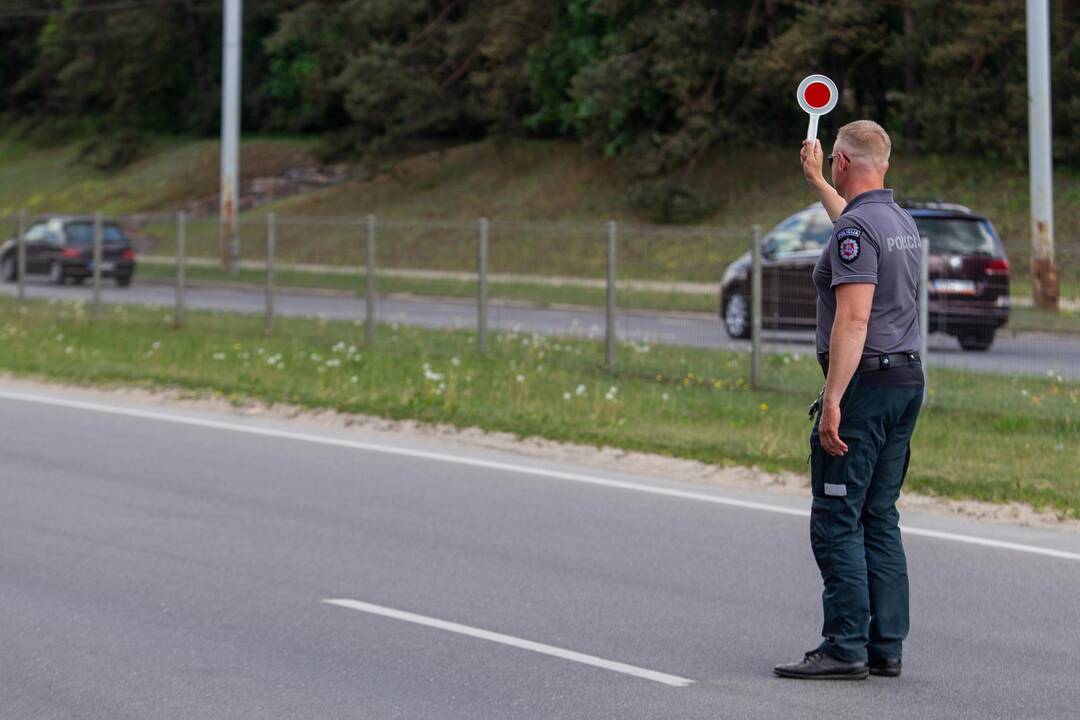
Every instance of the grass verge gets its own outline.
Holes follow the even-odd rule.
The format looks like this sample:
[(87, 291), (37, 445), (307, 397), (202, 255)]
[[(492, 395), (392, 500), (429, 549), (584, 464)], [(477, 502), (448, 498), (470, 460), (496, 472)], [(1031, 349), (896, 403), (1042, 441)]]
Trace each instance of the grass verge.
[[(746, 386), (746, 355), (661, 346), (625, 345), (619, 371), (613, 375), (601, 368), (602, 346), (594, 342), (508, 333), (493, 336), (489, 356), (476, 355), (474, 333), (380, 325), (376, 347), (362, 347), (362, 325), (283, 318), (272, 336), (263, 336), (260, 318), (192, 312), (186, 330), (172, 330), (172, 318), (160, 310), (107, 305), (100, 321), (90, 322), (85, 304), (36, 301), (19, 308), (12, 299), (0, 300), (0, 369), (11, 373), (74, 383), (177, 388), (217, 393), (233, 400), (244, 398), (500, 431), (564, 441), (621, 447), (722, 464), (754, 465), (770, 470), (806, 471), (808, 424), (804, 407), (820, 384), (820, 371), (809, 356), (769, 356), (765, 372), (775, 389), (751, 390)], [(943, 370), (932, 373), (933, 395), (916, 434), (908, 486), (922, 493), (994, 501), (1020, 501), (1080, 518), (1080, 385), (1056, 378), (1016, 379)]]

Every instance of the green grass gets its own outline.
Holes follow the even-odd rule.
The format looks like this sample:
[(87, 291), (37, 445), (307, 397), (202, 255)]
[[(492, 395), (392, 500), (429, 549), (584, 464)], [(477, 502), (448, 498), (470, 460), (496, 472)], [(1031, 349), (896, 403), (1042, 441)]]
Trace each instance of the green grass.
[[(747, 357), (741, 354), (633, 344), (620, 347), (618, 373), (602, 369), (602, 346), (591, 342), (506, 333), (492, 337), (490, 356), (476, 355), (474, 334), (380, 325), (375, 348), (362, 346), (363, 328), (355, 323), (282, 319), (271, 336), (263, 336), (260, 318), (192, 312), (187, 330), (174, 331), (171, 317), (160, 310), (105, 306), (102, 319), (92, 324), (85, 304), (32, 302), (20, 310), (12, 300), (0, 299), (0, 368), (11, 373), (77, 383), (175, 388), (305, 406), (547, 437), (551, 439), (642, 450), (721, 464), (756, 465), (765, 469), (806, 472), (807, 436), (806, 404), (820, 385), (820, 372), (810, 356), (769, 356), (765, 370), (772, 389), (751, 390), (746, 385)], [(932, 373), (934, 393), (916, 434), (909, 486), (923, 493), (996, 501), (1021, 501), (1080, 518), (1080, 386), (1053, 378), (1013, 378), (942, 370)]]
[[(727, 263), (749, 248), (749, 227), (756, 223), (767, 229), (813, 200), (793, 160), (798, 148), (722, 148), (702, 158), (685, 181), (711, 210), (697, 222), (713, 227), (684, 238), (637, 230), (626, 224), (648, 222), (651, 218), (631, 204), (639, 182), (624, 173), (618, 163), (596, 157), (573, 142), (516, 140), (472, 143), (406, 158), (380, 172), (363, 174), (341, 185), (280, 200), (243, 213), (241, 235), (246, 256), (260, 257), (263, 213), (273, 210), (280, 217), (279, 254), (283, 261), (351, 263), (362, 259), (363, 216), (375, 212), (380, 218), (452, 220), (461, 226), (437, 228), (403, 225), (380, 227), (378, 249), (380, 266), (464, 271), (474, 267), (476, 220), (484, 215), (499, 221), (562, 221), (595, 223), (595, 228), (541, 229), (492, 224), (491, 269), (498, 272), (604, 277), (604, 219), (620, 220), (620, 273), (621, 277), (716, 282)], [(218, 181), (216, 141), (160, 137), (141, 160), (118, 172), (98, 172), (75, 162), (79, 142), (40, 149), (9, 134), (0, 140), (0, 215), (25, 207), (34, 212), (103, 210), (109, 214), (177, 210), (192, 200), (214, 197)], [(1030, 255), (1027, 177), (1024, 168), (971, 158), (896, 153), (888, 181), (903, 196), (940, 198), (967, 204), (993, 220), (1009, 250), (1018, 295), (1030, 294), (1024, 283)], [(1055, 174), (1055, 226), (1063, 297), (1080, 297), (1080, 170), (1060, 165)], [(254, 138), (244, 142), (241, 168), (245, 179), (278, 173), (287, 168), (311, 163), (312, 140)], [(192, 255), (217, 256), (218, 234), (214, 218), (192, 220), (190, 243)], [(172, 246), (172, 228), (158, 227), (150, 231), (153, 252), (168, 252)], [(359, 220), (354, 227), (324, 222), (341, 216)], [(287, 218), (306, 218), (312, 222), (288, 225)]]
[[(186, 138), (159, 138), (150, 144), (144, 156), (125, 168), (112, 171), (100, 171), (77, 161), (81, 142), (75, 141), (43, 147), (16, 138), (9, 132), (0, 135), (0, 215), (8, 215), (24, 208), (30, 213), (83, 213), (98, 210), (112, 215), (155, 210), (178, 210), (191, 201), (212, 197), (218, 192), (219, 172), (218, 142)], [(288, 168), (311, 163), (310, 153), (315, 141), (290, 139), (250, 138), (243, 143), (241, 154), (242, 180), (279, 173)]]

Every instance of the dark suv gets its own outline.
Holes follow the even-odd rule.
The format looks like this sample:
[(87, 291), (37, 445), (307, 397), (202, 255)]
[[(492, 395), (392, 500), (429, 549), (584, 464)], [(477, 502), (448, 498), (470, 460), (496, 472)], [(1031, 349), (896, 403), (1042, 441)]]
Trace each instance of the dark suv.
[[(989, 220), (960, 205), (932, 202), (904, 202), (917, 224), (924, 241), (929, 243), (929, 323), (931, 332), (943, 332), (957, 337), (962, 349), (985, 352), (992, 344), (996, 330), (1009, 320), (1009, 265), (1003, 245)], [(773, 329), (813, 329), (816, 321), (816, 292), (812, 279), (813, 269), (834, 227), (821, 204), (815, 204), (785, 219), (763, 238), (763, 327)], [(728, 266), (721, 283), (720, 314), (729, 335), (740, 339), (750, 336), (750, 284), (751, 254), (747, 253)]]
[[(27, 274), (45, 274), (53, 284), (63, 285), (69, 279), (76, 284), (81, 284), (93, 274), (94, 219), (86, 216), (47, 216), (36, 219), (23, 234)], [(119, 287), (128, 287), (135, 270), (135, 253), (129, 241), (115, 222), (107, 221), (102, 224), (102, 277), (113, 277)], [(14, 238), (0, 246), (0, 277), (8, 283), (17, 280), (17, 244)]]

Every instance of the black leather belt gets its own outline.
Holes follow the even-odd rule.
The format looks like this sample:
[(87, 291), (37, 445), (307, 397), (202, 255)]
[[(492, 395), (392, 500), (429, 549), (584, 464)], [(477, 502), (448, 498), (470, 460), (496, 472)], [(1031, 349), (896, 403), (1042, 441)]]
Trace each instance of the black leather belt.
[[(891, 353), (862, 359), (856, 369), (856, 373), (861, 373), (887, 370), (895, 366), (921, 364), (920, 352), (913, 352)], [(818, 360), (827, 375), (829, 359), (829, 353), (818, 353)]]

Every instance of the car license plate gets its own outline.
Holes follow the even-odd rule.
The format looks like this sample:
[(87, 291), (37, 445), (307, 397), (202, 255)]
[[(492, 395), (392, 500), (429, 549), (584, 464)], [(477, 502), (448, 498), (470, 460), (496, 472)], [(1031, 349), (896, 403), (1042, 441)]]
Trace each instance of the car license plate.
[(931, 286), (932, 290), (939, 294), (970, 296), (976, 295), (976, 290), (974, 281), (968, 280), (944, 279), (938, 279), (931, 282)]
[[(106, 273), (115, 271), (115, 263), (110, 261), (103, 261), (101, 264), (101, 271)], [(93, 272), (94, 263), (90, 262), (88, 265), (88, 269)]]

